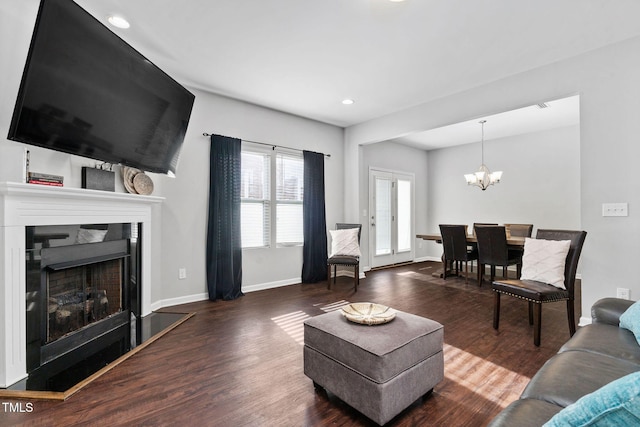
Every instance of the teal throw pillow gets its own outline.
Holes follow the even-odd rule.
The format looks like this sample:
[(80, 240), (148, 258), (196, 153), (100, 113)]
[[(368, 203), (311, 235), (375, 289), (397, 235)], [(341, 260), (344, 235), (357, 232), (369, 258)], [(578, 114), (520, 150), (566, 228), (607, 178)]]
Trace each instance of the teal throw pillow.
[(584, 396), (574, 403), (563, 409), (547, 422), (543, 427), (612, 427), (640, 425), (640, 372), (635, 372), (612, 382), (591, 393)]
[(637, 301), (628, 308), (620, 317), (620, 321), (619, 326), (632, 332), (640, 345), (640, 301)]

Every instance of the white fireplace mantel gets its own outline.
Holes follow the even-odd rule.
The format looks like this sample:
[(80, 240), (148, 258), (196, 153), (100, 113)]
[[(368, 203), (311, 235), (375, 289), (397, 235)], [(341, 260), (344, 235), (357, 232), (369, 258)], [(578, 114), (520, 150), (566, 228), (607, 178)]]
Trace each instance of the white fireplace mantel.
[(142, 316), (151, 312), (151, 287), (152, 279), (151, 256), (152, 241), (151, 224), (154, 210), (165, 198), (103, 191), (8, 182), (0, 182), (0, 310), (0, 387), (6, 388), (26, 377), (26, 247), (25, 226), (118, 223), (143, 223), (142, 239), (141, 292)]

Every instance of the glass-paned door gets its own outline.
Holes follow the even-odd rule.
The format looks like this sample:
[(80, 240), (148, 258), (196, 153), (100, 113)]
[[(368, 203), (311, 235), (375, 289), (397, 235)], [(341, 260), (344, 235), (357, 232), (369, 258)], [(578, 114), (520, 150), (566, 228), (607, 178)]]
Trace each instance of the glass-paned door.
[(377, 267), (410, 261), (414, 258), (413, 217), (414, 202), (413, 197), (413, 175), (379, 170), (370, 169), (369, 220), (369, 236), (371, 236), (370, 267)]

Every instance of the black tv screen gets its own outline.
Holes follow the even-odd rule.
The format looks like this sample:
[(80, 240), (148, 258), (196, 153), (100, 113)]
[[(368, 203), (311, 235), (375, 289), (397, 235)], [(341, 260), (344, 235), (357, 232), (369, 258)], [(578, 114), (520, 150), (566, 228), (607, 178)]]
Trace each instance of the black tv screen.
[(156, 173), (175, 174), (180, 150), (186, 131), (195, 96), (187, 90), (71, 0), (42, 0), (10, 127), (8, 139), (112, 163), (125, 165)]

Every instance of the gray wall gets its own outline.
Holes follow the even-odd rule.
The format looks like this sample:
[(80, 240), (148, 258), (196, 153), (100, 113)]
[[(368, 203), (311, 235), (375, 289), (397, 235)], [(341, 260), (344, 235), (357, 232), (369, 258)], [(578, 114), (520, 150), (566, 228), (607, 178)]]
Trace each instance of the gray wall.
[[(269, 142), (275, 138), (277, 143), (331, 153), (327, 184), (329, 199), (327, 203), (328, 222), (361, 220), (361, 191), (367, 184), (361, 181), (361, 172), (364, 167), (361, 145), (386, 141), (408, 133), (430, 129), (580, 93), (581, 112), (580, 139), (580, 225), (588, 234), (581, 262), (583, 290), (583, 313), (587, 313), (597, 298), (615, 295), (616, 287), (631, 288), (631, 299), (640, 299), (640, 283), (634, 270), (630, 268), (640, 255), (640, 246), (636, 242), (640, 229), (640, 183), (634, 177), (640, 146), (637, 142), (637, 125), (640, 107), (640, 37), (629, 40), (414, 107), (348, 128), (340, 156), (341, 129), (198, 92), (193, 122), (189, 129), (177, 180), (154, 176), (156, 195), (166, 196), (168, 201), (162, 211), (162, 247), (153, 250), (160, 251), (163, 275), (161, 284), (154, 288), (153, 301), (177, 302), (204, 293), (204, 264), (195, 254), (201, 253), (204, 229), (201, 210), (205, 193), (203, 181), (206, 144), (200, 134), (205, 131)], [(0, 125), (0, 133), (6, 135), (30, 40), (38, 4), (36, 0), (16, 2), (0, 28)], [(259, 283), (287, 283), (299, 268), (296, 252), (279, 258), (277, 252), (258, 251), (245, 257), (247, 286)], [(41, 150), (33, 150), (34, 169), (64, 174), (69, 185), (80, 186), (80, 165), (91, 161)], [(622, 218), (602, 218), (600, 205), (607, 202), (629, 202), (629, 216)], [(187, 267), (187, 280), (177, 281), (177, 267)], [(516, 176), (505, 169), (504, 185)], [(0, 139), (0, 146), (14, 144)], [(290, 256), (293, 262), (277, 262)], [(2, 157), (0, 164), (12, 161)], [(478, 165), (474, 162), (470, 166), (473, 171)]]
[[(481, 163), (480, 143), (470, 144), (429, 152), (429, 187), (430, 201), (427, 212), (428, 228), (416, 231), (426, 233), (437, 232), (439, 223), (469, 224), (470, 230), (473, 222), (522, 223), (534, 223), (534, 236), (537, 228), (579, 229), (581, 225), (580, 216), (580, 154), (579, 126), (573, 126), (494, 140), (485, 141), (485, 162), (491, 170), (503, 170), (502, 181), (484, 191), (465, 184), (463, 174), (476, 171)], [(441, 246), (429, 241), (429, 256), (439, 256), (442, 250)]]
[[(153, 240), (156, 245), (152, 250), (152, 262), (159, 271), (159, 280), (152, 285), (151, 305), (155, 308), (206, 298), (205, 255), (209, 141), (202, 133), (206, 132), (332, 154), (325, 162), (327, 196), (326, 207), (328, 224), (343, 220), (344, 204), (342, 186), (344, 180), (343, 143), (343, 129), (329, 125), (192, 89), (196, 99), (179, 164), (176, 179), (151, 173), (155, 188), (153, 195), (166, 198), (159, 213), (154, 218)], [(0, 126), (0, 180), (19, 180), (2, 173), (20, 159), (13, 147), (27, 147), (31, 152), (31, 170), (65, 176), (65, 187), (81, 187), (81, 166), (91, 166), (95, 164), (93, 160), (16, 143), (6, 139), (39, 4), (39, 0), (26, 0), (15, 3), (0, 29)], [(302, 247), (276, 249), (257, 249), (244, 251), (243, 264), (243, 291), (292, 283), (299, 283), (302, 265)], [(178, 280), (178, 268), (187, 268), (186, 280)], [(125, 192), (117, 169), (116, 191)]]
[[(588, 232), (580, 264), (582, 271), (582, 312), (588, 316), (591, 305), (599, 298), (616, 295), (617, 286), (631, 289), (631, 299), (640, 299), (640, 283), (635, 270), (631, 268), (640, 255), (640, 247), (637, 243), (640, 229), (640, 182), (634, 178), (640, 151), (640, 146), (637, 142), (637, 123), (640, 114), (640, 38), (636, 37), (610, 46), (449, 96), (349, 128), (345, 132), (345, 163), (354, 167), (360, 164), (360, 145), (388, 140), (412, 132), (421, 131), (576, 94), (580, 94), (580, 210), (581, 228)], [(348, 220), (357, 217), (360, 206), (355, 196), (362, 184), (349, 171), (345, 171), (347, 187), (345, 191), (345, 216)], [(602, 202), (628, 202), (630, 216), (621, 218), (602, 217)]]
[[(200, 91), (193, 90), (197, 98), (179, 165), (177, 178), (159, 177), (163, 184), (163, 195), (166, 199), (163, 205), (162, 260), (164, 305), (195, 299), (206, 292), (205, 270), (206, 222), (208, 196), (209, 138), (202, 136), (204, 132), (330, 154), (330, 158), (325, 159), (326, 210), (328, 225), (342, 220), (343, 202), (341, 189), (343, 180), (342, 146), (343, 129)], [(287, 248), (249, 249), (243, 250), (243, 290), (247, 291), (300, 282), (302, 266), (302, 246)], [(178, 268), (187, 268), (187, 280), (178, 280)]]
[[(369, 168), (375, 168), (397, 172), (406, 172), (414, 174), (415, 214), (414, 222), (415, 230), (427, 230), (427, 210), (429, 197), (428, 190), (428, 153), (425, 151), (391, 142), (383, 142), (364, 146), (362, 152), (362, 164), (360, 168), (360, 180), (363, 184), (360, 189), (359, 202), (361, 207), (359, 220), (363, 225), (363, 229), (368, 227), (368, 217), (363, 217), (363, 211), (368, 209), (369, 183)], [(364, 269), (369, 266), (369, 232), (364, 232), (362, 240), (363, 263)], [(416, 240), (414, 244), (416, 259), (424, 258), (427, 254), (423, 240)]]

